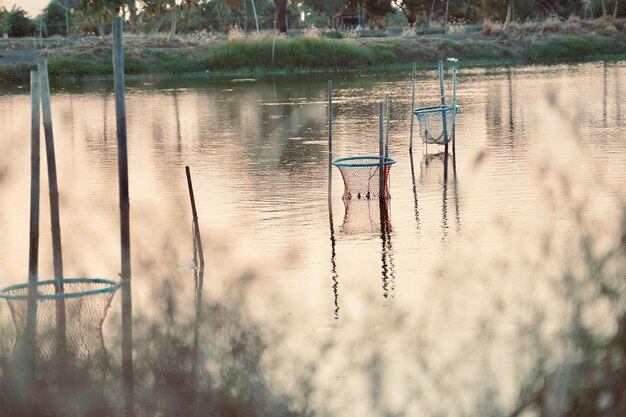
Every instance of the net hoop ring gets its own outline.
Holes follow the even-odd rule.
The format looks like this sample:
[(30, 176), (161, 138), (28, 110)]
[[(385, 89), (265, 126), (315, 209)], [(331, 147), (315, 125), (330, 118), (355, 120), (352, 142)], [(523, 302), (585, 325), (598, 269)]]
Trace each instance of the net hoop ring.
[(418, 116), (422, 114), (442, 112), (452, 111), (459, 112), (459, 105), (438, 105), (436, 106), (432, 106), (417, 108), (413, 109), (413, 113)]
[[(49, 294), (40, 293), (38, 290), (35, 298), (38, 300), (47, 300), (64, 299), (81, 297), (109, 292), (115, 292), (122, 284), (110, 280), (98, 278), (66, 278), (59, 280), (47, 280), (34, 283), (35, 288), (46, 285), (65, 284), (91, 283), (96, 284), (103, 284), (107, 286), (93, 290), (76, 292), (68, 292)], [(28, 289), (32, 284), (28, 283), (23, 283), (10, 286), (0, 289), (0, 298), (8, 300), (29, 300), (29, 294), (12, 294), (11, 292), (24, 289)]]
[[(380, 165), (380, 156), (351, 156), (335, 159), (332, 163), (333, 165), (339, 167), (372, 167)], [(396, 162), (395, 160), (389, 157), (385, 157), (384, 160), (383, 165), (388, 166), (395, 164)]]

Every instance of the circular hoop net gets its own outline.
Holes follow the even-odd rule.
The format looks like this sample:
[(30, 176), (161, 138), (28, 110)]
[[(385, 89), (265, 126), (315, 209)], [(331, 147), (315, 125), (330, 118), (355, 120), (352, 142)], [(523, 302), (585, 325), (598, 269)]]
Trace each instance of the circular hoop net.
[[(36, 357), (45, 361), (54, 358), (57, 352), (57, 339), (63, 318), (58, 315), (58, 308), (64, 309), (65, 337), (68, 355), (77, 360), (90, 360), (105, 352), (102, 331), (102, 325), (114, 294), (121, 284), (102, 279), (79, 278), (42, 281), (35, 284), (36, 314)], [(16, 331), (15, 351), (21, 349), (26, 339), (27, 317), (34, 312), (29, 311), (29, 283), (10, 286), (0, 290), (0, 298), (4, 298), (10, 308)], [(63, 293), (56, 293), (56, 288), (61, 283), (63, 287)]]
[(453, 126), (455, 122), (457, 107), (450, 105), (443, 106), (441, 105), (415, 109), (414, 112), (418, 120), (421, 135), (424, 143), (444, 145), (448, 143), (453, 138)]
[[(356, 156), (336, 159), (333, 163), (341, 172), (344, 183), (344, 192), (343, 197), (345, 200), (356, 199), (370, 199), (376, 197), (380, 197), (379, 175), (379, 168), (380, 156)], [(389, 172), (391, 167), (396, 161), (386, 156), (383, 163), (384, 169), (383, 177), (384, 187), (383, 198), (389, 198)]]

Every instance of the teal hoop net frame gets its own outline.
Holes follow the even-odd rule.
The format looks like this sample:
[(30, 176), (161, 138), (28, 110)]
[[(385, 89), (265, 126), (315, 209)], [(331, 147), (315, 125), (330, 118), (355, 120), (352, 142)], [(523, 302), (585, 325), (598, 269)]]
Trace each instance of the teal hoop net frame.
[(344, 186), (343, 200), (360, 199), (371, 199), (375, 197), (389, 198), (389, 175), (391, 166), (397, 162), (389, 157), (385, 157), (383, 161), (384, 173), (383, 171), (384, 192), (383, 196), (380, 196), (379, 174), (380, 156), (352, 156), (335, 159), (332, 164), (338, 168), (342, 175)]
[(454, 138), (456, 117), (458, 106), (452, 105), (441, 105), (418, 108), (412, 111), (417, 118), (423, 142), (429, 144), (435, 144), (444, 145), (448, 143)]
[[(36, 358), (47, 360), (54, 358), (57, 350), (57, 338), (59, 326), (57, 319), (57, 306), (62, 303), (65, 313), (65, 336), (67, 352), (76, 360), (91, 360), (104, 353), (104, 342), (102, 334), (102, 325), (115, 292), (122, 285), (110, 280), (94, 278), (68, 278), (60, 280), (52, 280), (40, 281), (33, 284), (25, 283), (9, 286), (0, 290), (0, 297), (6, 300), (12, 315), (16, 331), (15, 349), (20, 349), (25, 341), (30, 293), (35, 290), (34, 298), (36, 302)], [(60, 283), (63, 287), (63, 292), (56, 292)]]
[(450, 62), (452, 66), (452, 97), (451, 104), (446, 103), (444, 72), (444, 62), (442, 57), (438, 62), (438, 72), (440, 95), (440, 104), (432, 106), (415, 108), (415, 101), (416, 82), (417, 72), (417, 62), (413, 63), (410, 133), (409, 149), (412, 150), (413, 140), (414, 115), (418, 120), (422, 140), (425, 145), (432, 144), (445, 145), (447, 150), (448, 142), (452, 142), (454, 150), (456, 126), (456, 115), (458, 111), (456, 96), (456, 78), (458, 58), (448, 58), (446, 61)]

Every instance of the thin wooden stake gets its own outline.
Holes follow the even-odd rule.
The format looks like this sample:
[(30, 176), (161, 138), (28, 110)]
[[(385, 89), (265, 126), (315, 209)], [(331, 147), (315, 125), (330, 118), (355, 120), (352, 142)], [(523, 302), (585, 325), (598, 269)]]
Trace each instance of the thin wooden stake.
[(119, 190), (120, 210), (121, 269), (122, 305), (122, 352), (123, 384), (126, 412), (127, 417), (134, 415), (134, 381), (133, 358), (132, 307), (131, 268), (130, 253), (129, 190), (127, 144), (125, 96), (124, 61), (122, 38), (122, 17), (116, 16), (113, 22), (114, 48), (113, 59), (118, 151)]
[[(64, 293), (63, 277), (64, 279), (59, 206), (59, 196), (54, 141), (52, 123), (49, 82), (47, 60), (42, 60), (38, 65), (40, 84), (42, 113), (46, 147), (48, 174), (50, 207), (54, 276), (56, 281), (55, 286), (55, 293), (60, 294)], [(66, 321), (65, 300), (60, 296), (56, 301), (56, 320), (57, 326), (56, 330), (57, 354), (57, 373), (62, 374), (65, 367), (66, 349)]]
[(383, 143), (384, 137), (384, 132), (383, 128), (384, 124), (384, 106), (383, 102), (379, 102), (379, 159), (379, 198), (381, 199), (385, 198), (384, 170), (384, 147)]
[(200, 232), (196, 207), (191, 177), (190, 170), (189, 166), (185, 166), (188, 187), (191, 205), (192, 211), (193, 220), (194, 228), (194, 232), (196, 236), (198, 248), (198, 253), (201, 267), (204, 265), (204, 260), (203, 249)]

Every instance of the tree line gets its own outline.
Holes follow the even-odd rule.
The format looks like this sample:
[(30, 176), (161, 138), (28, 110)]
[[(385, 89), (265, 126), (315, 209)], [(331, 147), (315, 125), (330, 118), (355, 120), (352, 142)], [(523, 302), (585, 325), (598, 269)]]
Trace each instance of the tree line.
[(0, 6), (0, 33), (5, 37), (40, 36), (44, 37), (92, 34), (104, 35), (109, 30), (111, 18), (122, 13), (127, 19), (127, 27), (138, 32), (169, 32), (171, 39), (176, 33), (204, 31), (224, 32), (236, 26), (245, 31), (260, 30), (276, 30), (283, 33), (291, 29), (313, 26), (334, 29), (351, 29), (381, 27), (389, 24), (428, 27), (438, 22), (445, 25), (449, 22), (479, 23), (487, 19), (502, 22), (535, 20), (550, 17), (565, 19), (573, 15), (588, 19), (602, 17), (615, 19), (619, 16), (624, 16), (624, 5), (618, 0), (299, 0), (57, 0), (51, 0), (39, 16), (31, 17), (20, 7), (14, 6), (11, 10)]

